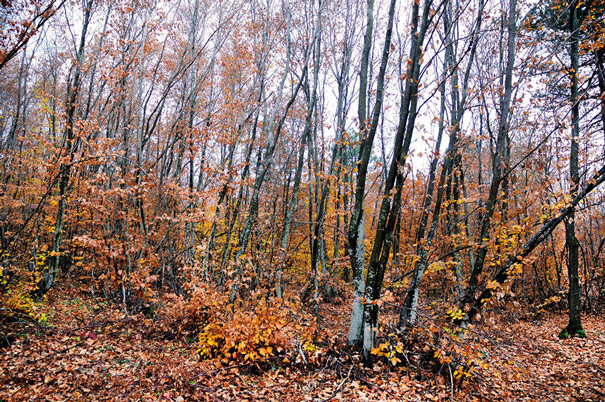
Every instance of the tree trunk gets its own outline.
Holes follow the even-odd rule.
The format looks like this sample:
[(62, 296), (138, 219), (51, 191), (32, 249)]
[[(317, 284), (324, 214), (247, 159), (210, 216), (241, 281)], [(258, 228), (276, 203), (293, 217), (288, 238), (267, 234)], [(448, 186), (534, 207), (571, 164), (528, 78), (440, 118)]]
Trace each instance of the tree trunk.
[(480, 232), (478, 237), (479, 247), (476, 253), (475, 262), (472, 268), (468, 286), (465, 292), (464, 300), (465, 304), (472, 303), (477, 289), (479, 276), (483, 271), (484, 264), (488, 250), (489, 233), (493, 216), (497, 206), (499, 191), (502, 181), (509, 166), (508, 154), (509, 132), (509, 113), (512, 101), (513, 85), (512, 81), (515, 58), (516, 29), (516, 0), (510, 0), (508, 19), (507, 61), (505, 74), (504, 95), (500, 101), (500, 111), (498, 133), (492, 168), (492, 179), (486, 204), (486, 210), (481, 221)]
[[(278, 142), (282, 128), (288, 115), (288, 112), (295, 100), (308, 72), (308, 61), (311, 53), (319, 34), (319, 23), (316, 24), (314, 33), (306, 52), (303, 71), (299, 81), (294, 88), (283, 113), (274, 132), (274, 120), (279, 107), (285, 83), (290, 71), (291, 48), (290, 35), (290, 16), (288, 16), (287, 39), (287, 54), (285, 70), (282, 76), (280, 87), (277, 94), (277, 100), (270, 117), (266, 132), (268, 136), (267, 144), (262, 155), (259, 155), (260, 160), (258, 165), (247, 217), (238, 241), (238, 249), (236, 254), (235, 271), (235, 280), (232, 286), (229, 302), (233, 303), (237, 297), (239, 290), (239, 278), (241, 274), (242, 263), (241, 259), (245, 252), (253, 226), (255, 222), (258, 208), (260, 190), (266, 175), (272, 163), (274, 152)], [(318, 12), (318, 21), (321, 17), (321, 6)], [(285, 6), (289, 8), (287, 1)]]
[(49, 291), (53, 284), (59, 268), (60, 257), (61, 253), (60, 249), (61, 245), (65, 216), (67, 205), (67, 191), (70, 177), (71, 167), (71, 163), (74, 155), (75, 123), (75, 113), (77, 106), (77, 98), (80, 87), (81, 75), (81, 65), (83, 61), (84, 52), (86, 45), (86, 35), (92, 12), (92, 8), (93, 0), (88, 0), (83, 11), (84, 16), (80, 41), (75, 64), (75, 69), (73, 79), (69, 82), (66, 110), (66, 127), (64, 136), (65, 140), (65, 157), (68, 160), (60, 164), (59, 199), (55, 227), (52, 239), (52, 258), (48, 259), (48, 264), (44, 267), (35, 292), (39, 298)]
[[(581, 321), (581, 302), (580, 298), (581, 290), (579, 280), (579, 243), (575, 233), (575, 211), (573, 209), (565, 220), (566, 241), (568, 249), (568, 268), (569, 290), (568, 296), (569, 308), (569, 321), (567, 327), (558, 335), (562, 338), (577, 335), (581, 337), (586, 337)], [(570, 5), (569, 28), (571, 38), (570, 49), (572, 86), (571, 87), (572, 121), (572, 135), (571, 140), (570, 163), (571, 194), (575, 195), (578, 191), (579, 181), (578, 155), (579, 151), (579, 111), (578, 80), (579, 58), (579, 39), (577, 23), (577, 0)]]
[[(454, 39), (452, 35), (452, 11), (449, 6), (444, 12), (444, 26), (446, 45), (443, 76), (441, 87), (442, 96), (439, 131), (434, 158), (431, 164), (427, 186), (427, 193), (422, 212), (416, 239), (418, 260), (414, 267), (414, 273), (405, 298), (400, 314), (399, 327), (401, 329), (414, 324), (417, 317), (417, 313), (419, 297), (419, 288), (425, 271), (429, 264), (428, 258), (429, 250), (434, 238), (440, 218), (445, 189), (446, 179), (453, 174), (453, 168), (459, 156), (457, 148), (458, 137), (463, 116), (466, 109), (466, 99), (468, 92), (468, 83), (476, 52), (485, 2), (481, 1), (477, 16), (477, 24), (473, 36), (470, 54), (462, 85), (462, 93), (459, 92), (458, 75), (454, 51)], [(444, 128), (445, 100), (446, 78), (451, 74), (452, 115), (450, 139), (438, 184), (432, 221), (429, 231), (425, 238), (425, 233), (428, 223), (428, 212), (432, 201), (438, 156), (437, 156)]]
[[(570, 194), (571, 202), (565, 207), (559, 210), (555, 217), (543, 224), (540, 228), (524, 245), (521, 251), (510, 257), (508, 261), (501, 266), (490, 282), (501, 285), (510, 277), (516, 273), (523, 261), (534, 249), (548, 238), (559, 224), (567, 218), (580, 202), (588, 196), (591, 192), (605, 181), (605, 165), (603, 165), (593, 177), (589, 180), (585, 186), (574, 194)], [(472, 320), (486, 302), (492, 298), (494, 286), (486, 287), (469, 303), (464, 303), (460, 306), (461, 310), (467, 306), (468, 310), (463, 318), (454, 320), (454, 324), (465, 325)]]

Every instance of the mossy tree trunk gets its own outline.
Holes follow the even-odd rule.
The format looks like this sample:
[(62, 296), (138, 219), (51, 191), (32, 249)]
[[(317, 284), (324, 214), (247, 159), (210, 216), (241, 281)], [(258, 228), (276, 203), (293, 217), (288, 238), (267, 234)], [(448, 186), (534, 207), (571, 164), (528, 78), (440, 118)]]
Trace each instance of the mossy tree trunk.
[[(581, 337), (586, 336), (581, 323), (581, 308), (579, 274), (579, 243), (575, 233), (575, 211), (571, 212), (565, 221), (566, 239), (568, 250), (568, 268), (569, 290), (568, 296), (569, 306), (569, 322), (566, 328), (558, 335), (562, 338), (577, 335)], [(571, 91), (572, 117), (572, 131), (570, 161), (570, 175), (572, 190), (572, 194), (577, 193), (579, 182), (579, 173), (578, 158), (579, 146), (578, 142), (579, 132), (579, 107), (578, 82), (579, 54), (577, 20), (577, 8), (578, 2), (574, 1), (570, 8), (569, 20), (571, 68), (570, 73), (572, 82)]]

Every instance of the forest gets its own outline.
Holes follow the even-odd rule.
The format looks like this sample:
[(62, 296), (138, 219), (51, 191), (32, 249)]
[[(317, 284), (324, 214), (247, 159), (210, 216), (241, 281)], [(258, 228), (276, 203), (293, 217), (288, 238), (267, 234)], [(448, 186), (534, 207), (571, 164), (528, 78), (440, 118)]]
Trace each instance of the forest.
[(605, 158), (605, 0), (1, 0), (0, 9), (0, 401), (499, 401), (605, 401)]

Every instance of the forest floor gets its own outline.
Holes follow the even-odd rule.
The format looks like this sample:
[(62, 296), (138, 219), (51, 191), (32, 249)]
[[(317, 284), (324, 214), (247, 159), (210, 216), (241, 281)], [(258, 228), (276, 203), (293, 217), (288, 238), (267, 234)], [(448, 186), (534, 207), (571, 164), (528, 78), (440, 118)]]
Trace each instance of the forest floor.
[[(476, 330), (487, 342), (480, 343), (490, 367), (476, 372), (475, 376), (453, 392), (451, 384), (457, 381), (445, 370), (438, 374), (404, 367), (391, 368), (383, 362), (366, 369), (354, 361), (329, 356), (316, 365), (264, 363), (263, 367), (246, 364), (227, 366), (212, 361), (200, 361), (196, 351), (195, 338), (186, 339), (165, 337), (154, 326), (154, 321), (141, 315), (128, 315), (118, 309), (96, 305), (89, 299), (65, 295), (54, 289), (47, 303), (48, 321), (44, 327), (22, 327), (5, 339), (0, 354), (0, 401), (122, 400), (203, 401), (438, 401), (605, 401), (605, 317), (585, 315), (582, 320), (589, 338), (561, 340), (556, 336), (566, 323), (566, 314), (547, 313), (534, 321), (511, 320)], [(326, 305), (322, 312), (325, 322), (335, 323), (334, 328), (346, 328), (346, 309), (348, 302), (340, 306)], [(5, 336), (7, 328), (1, 328)]]

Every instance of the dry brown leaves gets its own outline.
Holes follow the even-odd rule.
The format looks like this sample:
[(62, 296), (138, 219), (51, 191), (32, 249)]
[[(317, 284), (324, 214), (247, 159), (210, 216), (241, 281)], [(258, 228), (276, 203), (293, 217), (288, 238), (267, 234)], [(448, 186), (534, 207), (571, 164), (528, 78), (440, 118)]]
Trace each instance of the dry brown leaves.
[[(50, 323), (57, 326), (28, 333), (0, 351), (0, 400), (19, 401), (29, 400), (212, 401), (550, 401), (605, 401), (605, 320), (597, 316), (583, 318), (588, 339), (559, 340), (556, 336), (565, 323), (565, 314), (547, 316), (537, 323), (525, 322), (496, 326), (486, 332), (490, 340), (476, 345), (484, 349), (490, 367), (452, 396), (448, 375), (434, 376), (428, 372), (419, 373), (402, 367), (393, 368), (380, 363), (370, 370), (337, 355), (328, 356), (315, 366), (283, 364), (278, 361), (268, 362), (261, 371), (252, 365), (223, 366), (210, 362), (200, 362), (196, 355), (195, 339), (169, 339), (156, 330), (152, 321), (140, 315), (128, 316), (119, 310), (110, 308), (93, 309), (92, 302), (74, 299), (53, 300)], [(329, 331), (342, 330), (345, 305), (324, 310), (324, 319)]]
[(588, 339), (574, 338), (564, 340), (558, 339), (558, 333), (567, 325), (567, 317), (564, 311), (558, 314), (551, 313), (535, 322), (522, 321), (508, 325), (501, 324), (489, 331), (488, 335), (495, 343), (485, 342), (485, 350), (491, 361), (492, 369), (483, 373), (484, 378), (480, 379), (478, 389), (474, 393), (479, 400), (492, 401), (562, 401), (601, 402), (605, 400), (605, 320), (602, 315), (584, 316), (582, 320)]

